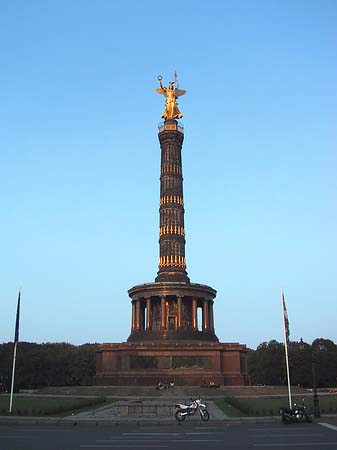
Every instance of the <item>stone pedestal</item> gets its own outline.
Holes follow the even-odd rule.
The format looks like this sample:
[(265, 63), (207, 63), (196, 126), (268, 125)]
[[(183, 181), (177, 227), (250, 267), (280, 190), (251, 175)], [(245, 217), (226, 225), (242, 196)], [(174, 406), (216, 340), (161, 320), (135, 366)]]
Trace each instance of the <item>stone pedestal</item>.
[(140, 343), (130, 342), (117, 344), (103, 344), (98, 351), (96, 381), (96, 385), (149, 385), (156, 386), (159, 381), (173, 382), (177, 385), (199, 386), (214, 380), (214, 384), (237, 386), (248, 384), (248, 380), (246, 360), (248, 350), (246, 346), (235, 343), (198, 342), (170, 343), (159, 342), (153, 343), (148, 342)]

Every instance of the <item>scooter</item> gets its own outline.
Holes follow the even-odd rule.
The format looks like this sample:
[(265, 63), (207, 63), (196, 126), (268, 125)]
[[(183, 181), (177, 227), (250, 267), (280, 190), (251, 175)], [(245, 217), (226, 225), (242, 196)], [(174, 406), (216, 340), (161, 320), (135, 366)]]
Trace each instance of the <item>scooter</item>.
[(294, 403), (292, 408), (282, 408), (280, 409), (280, 413), (282, 420), (283, 424), (289, 424), (295, 422), (303, 422), (312, 423), (312, 417), (307, 407), (304, 403), (304, 399), (303, 398), (302, 405), (298, 405)]
[(195, 400), (194, 399), (190, 405), (182, 404), (182, 403), (174, 405), (177, 409), (175, 413), (175, 417), (177, 421), (181, 422), (185, 420), (187, 416), (188, 417), (194, 415), (198, 410), (203, 421), (208, 421), (209, 419), (209, 413), (207, 409), (207, 405), (201, 402), (203, 401), (199, 398), (196, 399)]

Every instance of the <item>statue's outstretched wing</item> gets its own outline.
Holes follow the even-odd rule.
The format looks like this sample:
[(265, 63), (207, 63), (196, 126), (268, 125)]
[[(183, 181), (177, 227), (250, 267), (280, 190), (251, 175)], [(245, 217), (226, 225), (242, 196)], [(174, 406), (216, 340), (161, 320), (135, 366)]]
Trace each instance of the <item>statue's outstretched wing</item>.
[(165, 91), (161, 88), (157, 88), (156, 91), (156, 92), (160, 94), (165, 95)]
[(175, 92), (176, 97), (182, 96), (182, 95), (186, 94), (186, 90), (178, 89), (176, 87)]

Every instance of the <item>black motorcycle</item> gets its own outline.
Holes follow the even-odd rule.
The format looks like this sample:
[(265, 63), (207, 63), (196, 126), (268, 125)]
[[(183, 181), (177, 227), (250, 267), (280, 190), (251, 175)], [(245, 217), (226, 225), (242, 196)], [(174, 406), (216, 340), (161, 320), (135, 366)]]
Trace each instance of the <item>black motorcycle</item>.
[(283, 424), (289, 424), (295, 422), (303, 422), (312, 423), (312, 417), (307, 407), (304, 403), (304, 399), (301, 405), (296, 405), (298, 404), (294, 403), (292, 408), (282, 408), (280, 409), (280, 413), (282, 420)]

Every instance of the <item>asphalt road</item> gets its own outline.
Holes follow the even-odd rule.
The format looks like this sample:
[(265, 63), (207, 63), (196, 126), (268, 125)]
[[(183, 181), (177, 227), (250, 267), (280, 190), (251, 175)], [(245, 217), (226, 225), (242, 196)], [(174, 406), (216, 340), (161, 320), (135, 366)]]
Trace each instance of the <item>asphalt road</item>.
[(335, 423), (323, 420), (319, 423), (290, 425), (274, 424), (236, 424), (229, 425), (195, 424), (147, 425), (89, 426), (85, 425), (71, 426), (56, 425), (52, 426), (0, 425), (0, 450), (72, 450), (127, 449), (131, 450), (148, 449), (200, 450), (212, 449), (245, 450), (249, 449), (260, 450), (300, 450), (307, 449), (314, 450), (337, 449), (337, 427)]

